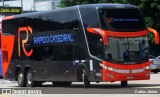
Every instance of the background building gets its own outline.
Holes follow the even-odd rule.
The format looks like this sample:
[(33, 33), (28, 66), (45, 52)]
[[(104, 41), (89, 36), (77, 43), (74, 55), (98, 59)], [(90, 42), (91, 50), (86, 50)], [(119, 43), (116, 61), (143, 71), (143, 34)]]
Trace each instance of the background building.
[[(51, 10), (57, 8), (58, 8), (58, 3), (59, 5), (60, 0), (3, 0), (5, 1), (1, 0), (0, 1), (0, 19), (5, 16), (18, 14), (22, 13), (26, 13), (38, 11), (44, 11)], [(21, 11), (20, 13), (15, 13), (9, 12), (11, 13), (7, 12), (8, 13), (2, 11), (6, 9), (5, 8), (9, 9), (9, 7), (14, 7), (12, 8), (16, 7), (20, 7), (18, 8), (22, 10)]]

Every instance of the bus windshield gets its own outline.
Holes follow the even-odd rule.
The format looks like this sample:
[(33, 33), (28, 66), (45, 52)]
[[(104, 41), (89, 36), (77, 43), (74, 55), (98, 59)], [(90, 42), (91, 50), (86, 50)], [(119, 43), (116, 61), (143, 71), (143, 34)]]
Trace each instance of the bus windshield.
[(131, 64), (141, 63), (142, 62), (147, 61), (148, 57), (148, 51), (149, 51), (148, 47), (148, 43), (147, 36), (142, 36), (144, 37), (128, 38), (122, 38), (112, 37), (108, 37), (108, 42), (109, 42), (108, 46), (105, 47), (105, 59), (106, 59), (114, 63)]
[(139, 10), (140, 9), (131, 8), (133, 9), (129, 8), (131, 9), (100, 9), (99, 11), (101, 23), (101, 27), (104, 29), (106, 29), (114, 31), (125, 31), (123, 32), (130, 31), (135, 31), (142, 30), (146, 29), (145, 23), (142, 15)]

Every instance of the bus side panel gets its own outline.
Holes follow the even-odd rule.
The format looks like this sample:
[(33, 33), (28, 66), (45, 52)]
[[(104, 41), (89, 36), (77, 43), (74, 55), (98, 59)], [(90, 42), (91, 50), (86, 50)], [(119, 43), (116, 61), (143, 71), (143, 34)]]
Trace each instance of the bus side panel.
[[(10, 64), (8, 65), (8, 69), (6, 69), (6, 73), (5, 78), (8, 79), (14, 80), (15, 78), (15, 71), (18, 65), (19, 66), (21, 67), (22, 71), (24, 71), (25, 67), (29, 67), (32, 71), (34, 75), (34, 80), (39, 81), (76, 81), (77, 77), (77, 66), (74, 62), (78, 61), (82, 63), (85, 59), (86, 63), (84, 63), (87, 67), (90, 73), (91, 70), (92, 72), (89, 62), (90, 64), (90, 59), (92, 60), (88, 53), (86, 42), (86, 40), (84, 36), (84, 33), (78, 19), (78, 22), (74, 22), (72, 18), (70, 19), (72, 20), (67, 23), (62, 24), (62, 21), (52, 21), (54, 20), (58, 20), (59, 16), (62, 13), (53, 14), (56, 15), (57, 19), (52, 19), (52, 15), (52, 13), (50, 13), (43, 16), (40, 15), (28, 16), (26, 18), (22, 17), (16, 17), (16, 19), (5, 21), (3, 27), (3, 32), (5, 33), (9, 33), (9, 35), (14, 35), (15, 37), (13, 55), (12, 53)], [(39, 36), (43, 37), (43, 35), (48, 36), (44, 34), (48, 31), (56, 31), (52, 28), (54, 28), (57, 30), (63, 30), (65, 31), (60, 33), (72, 33), (75, 40), (74, 42), (68, 43), (68, 42), (60, 44), (61, 43), (48, 44), (44, 44), (36, 45), (32, 42), (36, 41), (34, 39), (35, 36)], [(20, 52), (21, 56), (19, 58), (18, 53), (18, 31), (19, 27), (30, 27), (33, 30), (30, 30), (27, 28), (28, 32), (23, 30), (20, 34)], [(27, 32), (28, 34), (28, 40), (25, 46), (24, 47), (28, 53), (32, 48), (33, 50), (32, 55), (28, 57), (25, 54), (22, 47), (22, 40), (25, 40), (27, 36)], [(72, 54), (78, 56), (74, 57), (69, 55), (69, 57), (65, 54), (69, 54), (70, 49), (81, 49), (80, 51), (72, 51)], [(99, 62), (98, 61), (94, 62), (95, 59), (93, 59), (94, 64), (93, 68), (98, 71)], [(89, 80), (94, 81), (95, 77), (92, 73), (92, 77), (91, 75)], [(83, 52), (85, 57), (78, 58), (81, 53), (80, 54), (81, 51)], [(54, 58), (55, 54), (56, 56), (58, 51), (55, 50), (59, 50), (60, 54), (58, 57)], [(61, 45), (68, 45), (69, 47), (64, 47), (64, 51)], [(65, 17), (62, 19), (68, 19), (64, 21), (66, 21), (70, 20), (64, 16), (67, 16), (65, 15), (61, 15)], [(77, 21), (77, 18), (75, 14), (75, 20)], [(51, 19), (46, 21), (47, 16), (48, 17), (47, 19)], [(52, 53), (50, 53), (50, 50), (52, 50)], [(71, 29), (69, 30), (64, 30), (65, 29)], [(56, 46), (61, 46), (57, 48), (56, 47)], [(68, 15), (74, 15), (72, 14), (68, 13), (70, 14)], [(70, 47), (71, 45), (73, 47), (71, 48)], [(94, 49), (96, 48), (91, 48)], [(53, 53), (54, 50), (54, 54)]]
[[(74, 31), (72, 30), (64, 30), (62, 31), (54, 31), (39, 33), (35, 33), (29, 36), (30, 38), (28, 42), (28, 43), (32, 45), (29, 46), (33, 49), (33, 53), (29, 58), (31, 62), (29, 63), (26, 61), (25, 65), (26, 64), (29, 64), (31, 69), (33, 69), (34, 73), (34, 79), (38, 81), (46, 81), (44, 80), (51, 81), (77, 81), (77, 64), (74, 62), (77, 60), (81, 62), (81, 60), (85, 60), (86, 52), (87, 54), (85, 43), (83, 37), (84, 39), (83, 33)], [(32, 38), (37, 36), (38, 35), (40, 37), (47, 36), (51, 36), (60, 35), (65, 34), (63, 33), (70, 34), (72, 37), (72, 42), (52, 43), (40, 44), (42, 43), (37, 44), (33, 43), (33, 39)], [(63, 41), (62, 39), (61, 41)], [(22, 64), (21, 62), (20, 64)]]
[(89, 72), (90, 70), (89, 75), (89, 80), (92, 81), (102, 81), (102, 74), (101, 76), (102, 71), (102, 67), (100, 65), (101, 61), (102, 62), (101, 58), (102, 59), (104, 55), (104, 45), (102, 41), (102, 36), (101, 36), (97, 34), (93, 34), (87, 31), (87, 27), (98, 28), (100, 27), (99, 21), (99, 17), (97, 13), (97, 10), (93, 8), (87, 8), (83, 7), (81, 8), (80, 6), (80, 11), (84, 27), (85, 32), (84, 34), (86, 35), (86, 39), (88, 43), (89, 55), (89, 57), (90, 63), (88, 64)]
[[(33, 38), (36, 34), (40, 36), (44, 36), (48, 35), (48, 36), (56, 34), (56, 32), (66, 34), (66, 33), (71, 34), (73, 35), (74, 41), (70, 43), (58, 43), (42, 45), (37, 45), (39, 46), (34, 45), (32, 46), (34, 51), (33, 54), (33, 55), (37, 55), (36, 60), (30, 58), (33, 62), (29, 64), (34, 71), (35, 71), (34, 74), (35, 75), (34, 79), (38, 81), (39, 80), (58, 81), (76, 81), (77, 79), (77, 68), (75, 64), (74, 65), (75, 60), (85, 60), (84, 56), (83, 58), (79, 58), (80, 55), (79, 52), (75, 54), (73, 54), (74, 53), (73, 49), (82, 49), (79, 51), (83, 51), (84, 55), (87, 56), (84, 54), (88, 54), (86, 49), (87, 49), (85, 42), (85, 40), (82, 28), (79, 22), (79, 20), (77, 14), (78, 14), (77, 10), (73, 10), (75, 11), (74, 13), (72, 9), (71, 11), (58, 12), (55, 14), (47, 14), (39, 16), (41, 20), (39, 22), (39, 29), (36, 28), (37, 24), (33, 25), (33, 21), (37, 21), (34, 19), (28, 18), (28, 22), (29, 20), (31, 21), (26, 24), (30, 25), (33, 29), (33, 31), (32, 35), (34, 36), (28, 36)], [(50, 17), (51, 20), (50, 21), (46, 21), (45, 17)], [(49, 34), (48, 32), (45, 32), (49, 30), (53, 32)], [(61, 15), (61, 19), (58, 18), (60, 18), (59, 15)], [(73, 55), (71, 55), (69, 55), (71, 52)], [(77, 55), (76, 57), (74, 56), (74, 57), (72, 56), (75, 55)], [(63, 30), (65, 29), (70, 29), (68, 30)], [(54, 21), (52, 20), (56, 20), (56, 22)], [(28, 40), (32, 40), (34, 39), (30, 39)], [(83, 47), (80, 45), (84, 45)], [(44, 16), (44, 21), (43, 19)], [(38, 64), (38, 68), (37, 66)]]
[(9, 68), (11, 64), (10, 64), (12, 60), (11, 57), (12, 59), (14, 44), (14, 35), (8, 35), (10, 36), (4, 35), (2, 35), (2, 65), (3, 63), (2, 68), (2, 73), (3, 77), (7, 77), (5, 76), (9, 73), (11, 73), (11, 70), (10, 72)]
[[(1, 27), (0, 28), (0, 78), (2, 78), (2, 55), (1, 42), (1, 36), (2, 32), (1, 31)], [(0, 27), (1, 25), (1, 24), (0, 22)]]
[(0, 78), (2, 78), (2, 51), (0, 47)]
[(2, 32), (3, 32), (2, 35), (1, 39), (2, 41), (2, 70), (3, 78), (6, 79), (11, 80), (15, 80), (15, 71), (18, 64), (16, 63), (19, 61), (18, 52), (18, 27), (15, 23), (19, 22), (15, 20), (17, 19), (10, 19), (8, 20), (3, 20), (2, 23), (2, 29), (3, 27)]

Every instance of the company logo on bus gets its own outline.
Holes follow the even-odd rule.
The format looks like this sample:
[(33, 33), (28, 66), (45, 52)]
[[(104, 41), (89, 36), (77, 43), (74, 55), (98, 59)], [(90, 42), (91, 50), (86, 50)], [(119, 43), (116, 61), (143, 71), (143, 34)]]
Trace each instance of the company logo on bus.
[(37, 44), (35, 45), (39, 44), (43, 44), (56, 43), (70, 42), (73, 42), (75, 40), (72, 38), (72, 34), (60, 34), (56, 35), (44, 36), (42, 36), (34, 37), (34, 44)]
[[(33, 52), (33, 50), (32, 48), (29, 52), (25, 50), (27, 49), (25, 48), (24, 44), (27, 43), (28, 39), (29, 33), (32, 33), (32, 28), (29, 26), (25, 27), (19, 27), (18, 32), (18, 55), (21, 56), (21, 45), (22, 45), (23, 51), (25, 55), (29, 57), (29, 55), (30, 57)], [(20, 40), (21, 36), (20, 38), (21, 33), (25, 34), (24, 33), (26, 34), (26, 38), (21, 41), (23, 42), (20, 41), (21, 39)], [(20, 44), (21, 42), (22, 44)]]
[[(72, 38), (72, 34), (58, 34), (56, 35), (43, 36), (39, 36), (33, 37), (34, 46), (35, 45), (42, 44), (57, 43), (69, 42), (73, 42), (75, 40)], [(19, 27), (18, 32), (18, 56), (21, 56), (21, 48), (22, 48), (25, 55), (29, 57), (30, 56), (32, 55), (33, 51), (33, 49), (30, 49), (30, 51), (26, 50), (25, 45), (28, 41), (29, 37), (29, 33), (32, 33), (32, 28), (29, 26), (25, 27)], [(21, 41), (21, 35), (23, 32), (23, 35), (26, 35), (25, 40), (24, 37)]]
[(107, 18), (107, 22), (110, 23), (123, 22), (139, 22), (140, 20), (136, 18)]
[(107, 18), (107, 22), (109, 23), (113, 23), (113, 18)]

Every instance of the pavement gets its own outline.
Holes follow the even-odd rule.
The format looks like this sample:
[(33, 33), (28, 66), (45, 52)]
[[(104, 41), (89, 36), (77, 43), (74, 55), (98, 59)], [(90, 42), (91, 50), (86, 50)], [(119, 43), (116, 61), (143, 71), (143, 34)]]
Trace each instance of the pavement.
[[(51, 82), (44, 83), (42, 87), (31, 88), (27, 87), (21, 88), (17, 86), (17, 82), (5, 81), (7, 80), (0, 79), (0, 89), (4, 88), (24, 91), (37, 90), (42, 90), (40, 91), (44, 94), (6, 94), (0, 94), (0, 97), (39, 97), (104, 97), (108, 96), (115, 97), (153, 97), (160, 97), (160, 73), (156, 74), (151, 74), (151, 78), (150, 80), (136, 81), (129, 81), (129, 83), (128, 87), (122, 87), (120, 86), (120, 82), (110, 83), (111, 82), (106, 82), (96, 83), (92, 82), (91, 88), (87, 89), (84, 89), (83, 87), (83, 83), (79, 82), (73, 82), (72, 86), (68, 87), (53, 87), (51, 83)], [(152, 94), (146, 92), (149, 91), (153, 92)], [(0, 92), (2, 91), (1, 89)], [(157, 90), (157, 94), (156, 92)], [(14, 93), (16, 93), (15, 91)]]

